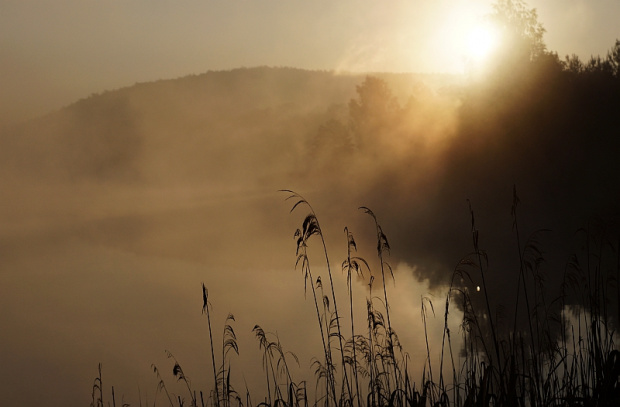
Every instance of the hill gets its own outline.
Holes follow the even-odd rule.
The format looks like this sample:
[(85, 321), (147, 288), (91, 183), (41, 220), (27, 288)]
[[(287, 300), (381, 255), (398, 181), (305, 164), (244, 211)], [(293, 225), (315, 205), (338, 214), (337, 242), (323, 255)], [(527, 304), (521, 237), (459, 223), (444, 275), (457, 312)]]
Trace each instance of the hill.
[[(339, 74), (287, 68), (263, 68), (213, 72), (176, 79), (145, 83), (88, 97), (39, 119), (3, 131), (0, 136), (5, 147), (1, 153), (3, 165), (8, 171), (37, 178), (61, 177), (139, 182), (169, 182), (209, 181), (229, 183), (235, 176), (247, 176), (247, 170), (255, 176), (268, 176), (276, 162), (287, 160), (287, 165), (295, 161), (309, 139), (334, 109), (342, 109), (355, 95), (355, 88), (363, 79), (365, 75)], [(423, 75), (399, 74), (383, 74), (390, 84), (405, 98), (415, 85), (425, 79)]]

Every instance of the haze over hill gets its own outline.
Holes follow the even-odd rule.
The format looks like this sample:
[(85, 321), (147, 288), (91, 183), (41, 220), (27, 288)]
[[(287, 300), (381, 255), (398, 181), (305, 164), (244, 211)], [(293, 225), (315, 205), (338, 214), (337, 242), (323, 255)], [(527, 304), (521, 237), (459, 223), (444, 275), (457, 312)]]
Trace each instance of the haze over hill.
[[(200, 384), (205, 382), (206, 352), (198, 358), (207, 336), (199, 311), (199, 282), (208, 284), (219, 324), (228, 311), (235, 313), (241, 338), (257, 323), (280, 333), (286, 347), (301, 353), (306, 367), (313, 348), (302, 321), (312, 319), (310, 305), (302, 299), (303, 279), (295, 269), (293, 232), (300, 221), (277, 189), (292, 189), (303, 194), (317, 210), (335, 265), (347, 252), (342, 228), (347, 225), (370, 260), (374, 247), (372, 222), (355, 208), (364, 205), (376, 212), (392, 245), (391, 261), (396, 271), (397, 317), (409, 324), (421, 294), (445, 287), (458, 260), (472, 250), (468, 198), (473, 206), (481, 243), (489, 252), (491, 271), (491, 301), (500, 304), (514, 285), (516, 251), (510, 211), (515, 183), (520, 198), (519, 225), (525, 236), (540, 228), (553, 229), (542, 237), (548, 262), (542, 267), (552, 285), (560, 281), (574, 242), (572, 232), (601, 216), (612, 229), (618, 219), (620, 174), (617, 162), (620, 96), (617, 73), (575, 73), (551, 59), (541, 59), (524, 74), (465, 86), (448, 77), (398, 74), (367, 76), (281, 68), (256, 68), (217, 72), (143, 84), (95, 95), (41, 118), (3, 130), (0, 252), (4, 293), (1, 300), (4, 347), (0, 359), (12, 372), (1, 384), (6, 402), (34, 404), (53, 399), (60, 405), (88, 399), (91, 381), (100, 360), (120, 393), (151, 392), (149, 363), (166, 364), (163, 349), (170, 349)], [(240, 339), (240, 366), (260, 366), (251, 356), (252, 340)], [(410, 329), (400, 333), (415, 357), (422, 340)], [(59, 375), (66, 378), (63, 386), (47, 379)], [(361, 279), (355, 290), (364, 297), (365, 283)], [(33, 382), (42, 392), (31, 395)]]
[[(210, 286), (218, 322), (228, 311), (237, 313), (241, 335), (258, 322), (273, 330), (303, 324), (307, 319), (300, 272), (293, 271), (295, 259), (291, 236), (296, 225), (278, 188), (303, 188), (325, 209), (325, 221), (339, 219), (329, 226), (336, 242), (343, 226), (342, 209), (347, 211), (359, 204), (336, 193), (341, 177), (326, 183), (333, 147), (329, 140), (318, 141), (323, 124), (346, 119), (348, 106), (364, 76), (293, 69), (257, 68), (217, 72), (145, 84), (92, 96), (36, 120), (2, 130), (2, 186), (0, 247), (3, 285), (10, 288), (2, 299), (4, 335), (3, 365), (14, 366), (4, 394), (8, 403), (38, 404), (51, 398), (60, 405), (87, 398), (96, 364), (101, 361), (120, 394), (135, 395), (137, 384), (153, 398), (150, 363), (167, 364), (163, 350), (170, 349), (194, 371), (201, 370), (206, 362), (189, 355), (202, 348), (206, 333), (197, 309), (200, 281)], [(416, 88), (437, 87), (437, 76), (383, 74), (404, 100)], [(254, 341), (246, 337), (239, 342), (250, 362), (239, 362), (254, 368), (245, 373), (250, 386), (255, 382)], [(282, 339), (302, 343), (306, 334), (302, 328), (283, 332)], [(284, 304), (298, 311), (296, 316), (270, 312)], [(47, 383), (45, 379), (59, 375), (66, 378), (64, 385)], [(310, 346), (301, 355), (307, 361), (315, 348)], [(29, 394), (33, 382), (43, 391)], [(258, 273), (260, 282), (247, 278)], [(354, 189), (363, 193), (363, 183)], [(85, 397), (75, 396), (83, 388)]]
[[(181, 7), (178, 3), (141, 0), (129, 2), (84, 2), (80, 0), (33, 0), (27, 1), (3, 0), (0, 5), (0, 59), (3, 68), (0, 80), (0, 124), (21, 122), (70, 103), (93, 92), (115, 89), (135, 83), (182, 76), (206, 71), (265, 65), (364, 72), (384, 71), (397, 72), (438, 72), (461, 73), (463, 66), (463, 45), (467, 38), (467, 30), (491, 11), (494, 0), (440, 1), (397, 1), (389, 6), (352, 0), (293, 3), (287, 0), (272, 0), (268, 2), (217, 3), (201, 0), (188, 0)], [(575, 53), (585, 60), (591, 55), (603, 55), (619, 34), (617, 25), (620, 3), (608, 0), (529, 0), (529, 6), (537, 9), (539, 18), (547, 28), (546, 43), (562, 57)]]

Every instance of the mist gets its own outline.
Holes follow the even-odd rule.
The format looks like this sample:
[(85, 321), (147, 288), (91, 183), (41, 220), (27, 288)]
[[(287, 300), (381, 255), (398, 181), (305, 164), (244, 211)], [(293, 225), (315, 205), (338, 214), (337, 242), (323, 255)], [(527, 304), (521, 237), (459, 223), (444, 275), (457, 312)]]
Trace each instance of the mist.
[[(584, 242), (577, 230), (603, 224), (611, 238), (617, 234), (619, 169), (616, 161), (619, 95), (617, 77), (583, 77), (544, 60), (526, 72), (473, 84), (450, 75), (374, 74), (366, 75), (267, 67), (220, 71), (142, 84), (84, 98), (56, 112), (3, 130), (0, 253), (2, 286), (3, 364), (10, 372), (0, 384), (6, 404), (87, 404), (99, 363), (103, 364), (103, 384), (132, 405), (161, 396), (151, 364), (155, 364), (173, 390), (172, 365), (164, 351), (171, 351), (198, 389), (210, 389), (208, 333), (200, 296), (201, 282), (208, 286), (216, 331), (219, 336), (228, 313), (234, 314), (240, 354), (233, 362), (235, 379), (261, 396), (261, 363), (258, 345), (251, 331), (256, 324), (278, 336), (285, 349), (299, 353), (299, 375), (312, 382), (311, 358), (321, 353), (310, 298), (305, 299), (304, 278), (296, 263), (294, 234), (306, 215), (301, 207), (289, 214), (293, 204), (281, 189), (295, 190), (310, 202), (320, 222), (342, 296), (347, 297), (338, 265), (346, 258), (347, 242), (343, 227), (352, 232), (377, 281), (376, 232), (371, 218), (358, 208), (371, 207), (390, 241), (394, 283), (390, 281), (396, 330), (414, 362), (425, 358), (420, 311), (422, 295), (442, 305), (457, 263), (473, 251), (471, 204), (481, 245), (488, 254), (487, 288), (492, 305), (510, 307), (517, 282), (520, 246), (538, 229), (549, 229), (537, 237), (546, 259), (541, 265), (550, 297), (557, 296), (568, 261)], [(355, 280), (355, 298), (364, 301), (370, 272)], [(309, 256), (325, 279), (324, 264), (318, 241)], [(458, 284), (472, 288), (482, 284), (474, 272)], [(520, 201), (517, 208), (518, 243), (511, 210), (516, 193)], [(443, 321), (438, 315), (431, 323), (438, 342)], [(603, 96), (591, 90), (599, 79), (609, 91)]]

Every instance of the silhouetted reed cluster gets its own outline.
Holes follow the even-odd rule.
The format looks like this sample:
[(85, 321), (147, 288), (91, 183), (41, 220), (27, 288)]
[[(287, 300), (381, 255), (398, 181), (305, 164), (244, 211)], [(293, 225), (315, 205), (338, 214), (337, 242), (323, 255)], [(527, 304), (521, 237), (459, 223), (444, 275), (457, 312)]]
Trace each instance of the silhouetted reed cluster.
[[(559, 298), (549, 298), (539, 266), (543, 260), (536, 233), (522, 243), (518, 225), (518, 198), (515, 187), (512, 208), (513, 223), (520, 263), (512, 329), (498, 329), (498, 313), (487, 298), (488, 255), (479, 245), (479, 234), (471, 206), (472, 252), (457, 263), (446, 294), (441, 348), (438, 354), (431, 354), (426, 318), (435, 311), (430, 299), (423, 296), (421, 317), (426, 344), (425, 360), (411, 360), (403, 349), (391, 321), (387, 280), (394, 277), (388, 258), (390, 244), (375, 214), (368, 207), (359, 208), (375, 223), (378, 266), (374, 271), (367, 261), (357, 255), (357, 245), (352, 233), (346, 227), (347, 253), (341, 266), (345, 279), (347, 298), (338, 298), (334, 286), (342, 283), (335, 278), (319, 220), (310, 203), (294, 191), (286, 191), (293, 203), (291, 211), (304, 208), (307, 213), (296, 233), (296, 266), (301, 272), (316, 314), (316, 328), (320, 333), (322, 353), (313, 359), (314, 385), (294, 378), (288, 366), (292, 361), (299, 362), (293, 353), (285, 351), (279, 339), (256, 325), (253, 329), (261, 351), (265, 385), (263, 394), (251, 396), (249, 390), (239, 391), (238, 383), (231, 383), (231, 354), (240, 354), (233, 326), (234, 316), (229, 313), (225, 323), (220, 348), (215, 344), (211, 323), (209, 292), (203, 283), (203, 312), (207, 319), (211, 360), (212, 388), (206, 393), (195, 389), (172, 353), (166, 352), (173, 363), (172, 376), (185, 388), (180, 395), (169, 391), (159, 369), (152, 365), (157, 381), (157, 393), (152, 405), (230, 407), (314, 407), (349, 406), (353, 407), (494, 406), (620, 406), (620, 357), (615, 334), (620, 308), (618, 280), (620, 273), (619, 241), (612, 241), (601, 227), (583, 231), (585, 249), (571, 258), (566, 268)], [(116, 405), (113, 386), (110, 400), (104, 400), (100, 366), (92, 391), (92, 406)], [(308, 247), (317, 243), (325, 258), (312, 260), (325, 266), (327, 274), (319, 275), (312, 268)], [(353, 282), (361, 276), (368, 284), (366, 301), (354, 297)], [(466, 281), (482, 283), (484, 301), (473, 301)], [(454, 340), (448, 322), (450, 312), (460, 315), (459, 340)], [(363, 312), (367, 318), (365, 326), (355, 326), (355, 312)], [(423, 372), (418, 383), (412, 378), (411, 369)], [(252, 397), (261, 397), (260, 402), (253, 401)]]

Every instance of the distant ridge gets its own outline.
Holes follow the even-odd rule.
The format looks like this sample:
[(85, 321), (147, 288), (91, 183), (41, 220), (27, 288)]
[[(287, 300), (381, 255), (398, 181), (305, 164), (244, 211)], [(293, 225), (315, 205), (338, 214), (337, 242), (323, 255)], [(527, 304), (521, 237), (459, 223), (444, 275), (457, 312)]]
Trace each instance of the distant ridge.
[[(3, 165), (15, 174), (39, 177), (133, 179), (137, 177), (160, 178), (159, 171), (152, 161), (170, 164), (184, 176), (192, 177), (203, 172), (200, 168), (211, 153), (223, 154), (221, 148), (233, 148), (239, 151), (241, 145), (251, 146), (260, 140), (261, 149), (268, 150), (268, 145), (282, 145), (301, 133), (315, 132), (329, 110), (339, 106), (343, 108), (356, 94), (356, 88), (367, 74), (314, 71), (292, 68), (257, 67), (207, 72), (202, 74), (135, 84), (121, 89), (91, 95), (45, 116), (2, 131), (0, 136), (5, 147), (1, 153)], [(403, 98), (422, 82), (436, 84), (451, 78), (445, 75), (427, 75), (399, 73), (375, 73), (390, 84), (396, 95)]]

